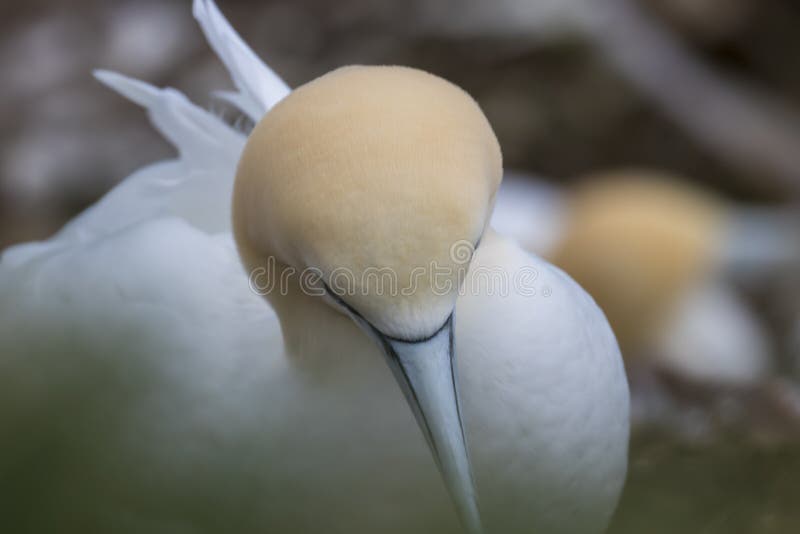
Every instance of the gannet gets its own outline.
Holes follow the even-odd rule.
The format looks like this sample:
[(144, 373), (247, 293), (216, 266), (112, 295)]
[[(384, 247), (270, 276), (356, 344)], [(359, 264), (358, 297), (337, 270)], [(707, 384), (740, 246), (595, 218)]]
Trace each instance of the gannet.
[[(463, 90), (431, 74), (404, 67), (344, 67), (291, 90), (248, 49), (210, 0), (195, 0), (194, 11), (211, 44), (230, 71), (237, 90), (223, 95), (257, 123), (249, 138), (177, 93), (102, 70), (96, 77), (147, 109), (155, 126), (178, 148), (178, 159), (141, 168), (49, 240), (12, 247), (0, 259), (0, 418), (4, 498), (12, 504), (2, 521), (16, 531), (225, 532), (601, 532), (610, 519), (624, 482), (627, 460), (629, 394), (619, 349), (604, 315), (587, 294), (564, 273), (487, 226), (502, 171), (500, 147), (478, 105)], [(399, 291), (382, 292), (364, 282), (365, 271), (395, 272)]]
[(667, 173), (638, 169), (599, 172), (583, 178), (579, 184), (566, 190), (540, 184), (535, 180), (513, 176), (502, 185), (491, 224), (564, 269), (588, 290), (606, 312), (628, 360), (643, 356), (665, 370), (692, 381), (719, 386), (750, 387), (771, 376), (772, 358), (769, 340), (761, 321), (735, 288), (733, 283), (754, 285), (780, 267), (800, 259), (800, 245), (794, 237), (797, 226), (796, 213), (735, 205)]

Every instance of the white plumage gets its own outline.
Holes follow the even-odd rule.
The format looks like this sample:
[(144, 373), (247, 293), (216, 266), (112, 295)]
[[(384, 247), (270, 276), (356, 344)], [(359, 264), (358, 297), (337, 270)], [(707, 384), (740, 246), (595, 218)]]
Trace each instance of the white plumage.
[[(234, 174), (246, 137), (170, 88), (161, 90), (110, 72), (98, 72), (97, 78), (147, 109), (154, 126), (178, 148), (179, 158), (139, 169), (48, 241), (20, 245), (5, 251), (0, 262), (0, 496), (8, 506), (0, 522), (8, 532), (457, 532), (458, 520), (424, 439), (377, 347), (350, 320), (327, 309), (308, 309), (307, 324), (326, 330), (324, 337), (309, 336), (307, 358), (286, 359), (279, 319), (261, 297), (252, 292), (230, 236), (230, 200)], [(625, 479), (628, 436), (628, 391), (616, 341), (598, 307), (567, 275), (488, 230), (470, 270), (500, 265), (514, 273), (524, 268), (536, 273), (536, 296), (495, 294), (484, 287), (457, 300), (456, 336), (461, 408), (486, 532), (600, 532), (607, 524)], [(193, 9), (211, 44), (230, 71), (238, 92), (224, 96), (256, 120), (289, 92), (284, 83), (247, 48), (210, 1), (197, 0)]]

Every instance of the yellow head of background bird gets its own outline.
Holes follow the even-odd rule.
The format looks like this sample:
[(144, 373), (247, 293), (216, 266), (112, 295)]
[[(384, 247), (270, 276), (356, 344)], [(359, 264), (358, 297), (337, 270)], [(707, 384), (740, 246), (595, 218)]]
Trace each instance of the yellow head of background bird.
[(695, 281), (715, 269), (715, 248), (724, 223), (725, 214), (721, 203), (711, 195), (673, 176), (651, 171), (627, 170), (587, 176), (571, 193), (566, 208), (568, 215), (562, 236), (551, 255), (554, 262), (576, 278), (598, 302), (608, 316), (622, 346), (630, 352), (641, 348), (673, 310), (677, 302)]

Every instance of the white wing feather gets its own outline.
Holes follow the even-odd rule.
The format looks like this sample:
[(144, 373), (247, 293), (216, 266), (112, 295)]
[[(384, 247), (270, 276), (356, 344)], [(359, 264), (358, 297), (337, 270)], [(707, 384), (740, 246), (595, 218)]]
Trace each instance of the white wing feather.
[(245, 137), (214, 115), (192, 104), (182, 93), (170, 88), (158, 89), (146, 83), (107, 71), (96, 71), (95, 75), (102, 82), (146, 109), (153, 125), (177, 150), (179, 155), (177, 159), (149, 165), (137, 171), (115, 187), (100, 200), (71, 221), (56, 236), (45, 242), (19, 245), (6, 250), (2, 257), (3, 264), (19, 264), (49, 250), (99, 238), (134, 224), (161, 216), (170, 215), (179, 217), (201, 230), (212, 233), (230, 230), (230, 200), (237, 161), (245, 142)]
[[(144, 167), (131, 175), (47, 241), (12, 246), (0, 259), (0, 469), (0, 499), (16, 503), (0, 521), (0, 531), (47, 532), (78, 529), (121, 533), (199, 531), (215, 522), (255, 533), (262, 520), (259, 514), (246, 514), (262, 504), (250, 487), (236, 482), (252, 476), (252, 451), (267, 449), (269, 429), (276, 427), (263, 407), (288, 402), (277, 397), (287, 390), (271, 386), (283, 382), (282, 340), (276, 315), (261, 297), (251, 291), (229, 234), (230, 200), (236, 165), (246, 137), (172, 88), (163, 89), (107, 71), (97, 71), (96, 78), (146, 109), (155, 128), (178, 149), (178, 158)], [(195, 9), (216, 51), (221, 53), (243, 91), (242, 101), (263, 111), (286, 89), (274, 75), (272, 92), (267, 91), (263, 65), (251, 74), (246, 48), (210, 2), (197, 2)], [(203, 509), (214, 509), (214, 519), (204, 518)]]
[[(104, 236), (136, 223), (164, 215), (176, 216), (207, 232), (230, 231), (230, 200), (236, 165), (246, 137), (216, 116), (190, 102), (182, 93), (170, 88), (160, 89), (141, 81), (108, 71), (99, 70), (94, 73), (100, 81), (146, 109), (153, 125), (177, 149), (179, 156), (176, 160), (149, 165), (132, 174), (91, 207), (70, 222), (53, 238), (45, 242), (21, 244), (3, 252), (2, 263), (17, 265), (48, 251)], [(288, 86), (248, 48), (211, 0), (195, 0), (193, 8), (194, 14), (213, 49), (227, 67), (238, 92), (220, 94), (257, 121), (273, 105), (290, 92)]]
[(220, 151), (229, 151), (228, 156), (238, 156), (237, 150), (242, 146), (243, 136), (215, 115), (193, 104), (180, 92), (170, 88), (159, 89), (149, 84), (114, 72), (103, 70), (97, 70), (93, 73), (97, 79), (122, 95), (146, 109), (153, 125), (179, 152), (181, 159), (192, 162), (197, 166), (204, 164), (219, 166), (217, 157)]
[(203, 30), (210, 45), (226, 66), (239, 93), (221, 91), (214, 94), (228, 101), (240, 109), (256, 122), (275, 104), (289, 94), (290, 89), (283, 80), (258, 58), (235, 31), (221, 13), (212, 0), (194, 0), (193, 13)]

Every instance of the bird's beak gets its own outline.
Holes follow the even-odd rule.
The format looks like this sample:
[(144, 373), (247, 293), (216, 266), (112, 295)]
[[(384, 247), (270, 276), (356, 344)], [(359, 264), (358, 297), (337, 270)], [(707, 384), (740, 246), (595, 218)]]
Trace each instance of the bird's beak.
[(460, 410), (454, 364), (453, 314), (432, 337), (420, 340), (407, 341), (388, 337), (373, 329), (372, 335), (379, 340), (390, 367), (404, 394), (428, 443), (463, 522), (471, 534), (478, 534), (482, 532), (472, 474), (467, 452)]
[(454, 314), (450, 315), (440, 329), (429, 337), (417, 340), (404, 340), (385, 335), (325, 285), (326, 293), (332, 304), (346, 314), (366, 333), (380, 345), (388, 363), (410, 406), (431, 450), (460, 516), (469, 534), (482, 534), (482, 530), (473, 479), (467, 451), (460, 410), (454, 364)]

